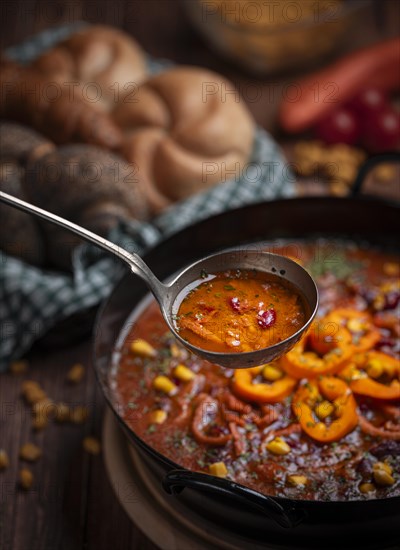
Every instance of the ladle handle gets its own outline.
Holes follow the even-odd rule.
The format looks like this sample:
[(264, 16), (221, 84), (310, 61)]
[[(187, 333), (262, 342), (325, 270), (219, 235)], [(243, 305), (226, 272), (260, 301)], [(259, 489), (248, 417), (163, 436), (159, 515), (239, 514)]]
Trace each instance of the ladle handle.
[(57, 215), (22, 200), (6, 193), (0, 191), (0, 200), (16, 208), (44, 219), (76, 234), (83, 239), (92, 243), (112, 254), (128, 264), (132, 272), (144, 280), (160, 303), (162, 300), (164, 286), (155, 276), (143, 260), (137, 254), (129, 252), (106, 239), (80, 226)]

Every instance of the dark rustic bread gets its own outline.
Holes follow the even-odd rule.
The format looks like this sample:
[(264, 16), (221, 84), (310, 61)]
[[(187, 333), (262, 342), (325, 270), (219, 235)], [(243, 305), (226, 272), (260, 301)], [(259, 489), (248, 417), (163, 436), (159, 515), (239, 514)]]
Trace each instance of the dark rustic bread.
[[(90, 145), (78, 144), (62, 146), (28, 165), (23, 189), (30, 201), (104, 236), (120, 220), (124, 220), (132, 218), (145, 219), (147, 215), (147, 206), (144, 198), (138, 189), (137, 175), (126, 161), (112, 153)], [(44, 222), (40, 222), (44, 230), (48, 257), (54, 265), (65, 268), (69, 266), (72, 249), (80, 241), (71, 234), (60, 230)]]
[(6, 161), (11, 160), (16, 162), (23, 168), (27, 162), (34, 160), (54, 149), (55, 145), (43, 136), (32, 129), (13, 122), (0, 121), (0, 161)]
[[(20, 258), (32, 264), (41, 265), (44, 260), (44, 248), (39, 228), (33, 217), (21, 211), (0, 202), (0, 249), (7, 254)], [(23, 176), (24, 169), (14, 161), (9, 160), (5, 161), (0, 161), (0, 190), (23, 199), (25, 198), (22, 190), (21, 183)]]
[[(25, 199), (22, 187), (27, 163), (37, 159), (55, 148), (54, 144), (33, 130), (19, 124), (1, 121), (0, 126), (0, 189), (19, 198)], [(44, 260), (44, 248), (38, 224), (35, 219), (31, 216), (3, 203), (0, 203), (0, 215), (1, 219), (0, 230), (0, 248), (6, 253), (20, 258), (30, 263), (38, 265), (42, 264)]]

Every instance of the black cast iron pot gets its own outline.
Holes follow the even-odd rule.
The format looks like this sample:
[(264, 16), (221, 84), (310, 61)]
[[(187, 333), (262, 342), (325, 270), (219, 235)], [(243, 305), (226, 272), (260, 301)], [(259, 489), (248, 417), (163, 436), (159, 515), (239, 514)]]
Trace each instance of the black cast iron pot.
[[(123, 420), (109, 384), (109, 373), (112, 353), (121, 330), (132, 311), (147, 292), (145, 285), (136, 277), (127, 274), (119, 283), (98, 315), (94, 343), (95, 367), (103, 393), (127, 436), (160, 481), (160, 491), (165, 490), (186, 504), (191, 511), (246, 538), (250, 549), (252, 543), (267, 542), (277, 548), (288, 546), (300, 548), (385, 548), (400, 541), (400, 497), (372, 500), (342, 502), (308, 501), (266, 496), (230, 481), (186, 470), (147, 445)], [(374, 198), (354, 197), (340, 199), (316, 197), (273, 201), (245, 207), (216, 216), (183, 230), (160, 244), (146, 255), (145, 260), (161, 280), (166, 278), (186, 264), (217, 250), (246, 243), (277, 239), (292, 239), (320, 237), (351, 239), (383, 248), (395, 248), (400, 226), (399, 205)], [(360, 181), (371, 164), (361, 174)]]

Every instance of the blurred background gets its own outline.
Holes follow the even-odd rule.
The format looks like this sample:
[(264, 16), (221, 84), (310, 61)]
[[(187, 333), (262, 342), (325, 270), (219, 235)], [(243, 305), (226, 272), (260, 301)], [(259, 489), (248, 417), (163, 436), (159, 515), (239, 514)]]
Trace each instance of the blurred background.
[[(171, 0), (61, 1), (53, 2), (28, 0), (1, 3), (1, 44), (3, 49), (17, 44), (40, 31), (79, 21), (107, 24), (122, 29), (138, 41), (146, 53), (158, 59), (167, 59), (177, 63), (208, 68), (225, 76), (234, 83), (257, 123), (270, 132), (284, 148), (290, 160), (296, 162), (298, 175), (312, 176), (313, 184), (317, 180), (304, 159), (304, 146), (300, 144), (300, 156), (293, 148), (297, 141), (318, 139), (329, 144), (344, 143), (362, 149), (353, 153), (346, 150), (345, 184), (354, 174), (353, 165), (359, 165), (355, 158), (361, 159), (365, 151), (369, 154), (395, 148), (398, 137), (398, 109), (394, 83), (385, 85), (385, 108), (389, 97), (391, 107), (396, 107), (397, 117), (392, 114), (387, 123), (381, 118), (373, 127), (383, 127), (383, 146), (367, 144), (354, 134), (364, 133), (362, 128), (354, 128), (354, 108), (338, 121), (335, 111), (349, 105), (349, 98), (366, 91), (368, 97), (360, 100), (374, 102), (374, 92), (368, 100), (369, 89), (382, 89), (378, 74), (377, 58), (384, 62), (384, 54), (371, 48), (361, 60), (371, 66), (359, 74), (356, 59), (340, 72), (338, 77), (357, 81), (350, 96), (336, 88), (340, 83), (318, 92), (317, 102), (330, 102), (332, 108), (321, 118), (329, 120), (320, 127), (311, 118), (298, 128), (286, 124), (286, 112), (279, 115), (280, 105), (284, 102), (298, 105), (298, 109), (308, 109), (308, 104), (299, 91), (307, 74), (319, 76), (318, 69), (330, 66), (335, 60), (346, 58), (352, 52), (399, 36), (400, 7), (398, 2), (391, 0), (332, 0), (288, 2), (250, 2), (246, 0)], [(328, 191), (343, 196), (348, 190), (341, 179), (329, 188), (311, 184), (309, 179), (300, 191), (315, 193)], [(312, 142), (305, 150), (309, 157), (318, 159), (317, 165), (336, 161), (339, 153), (317, 149)], [(398, 61), (393, 61), (390, 72), (398, 73)], [(393, 189), (390, 184), (383, 189), (384, 194), (392, 195)], [(400, 46), (391, 44), (392, 57)], [(386, 124), (395, 128), (386, 132)], [(324, 178), (330, 175), (322, 170)], [(327, 154), (326, 162), (320, 160)], [(333, 119), (327, 116), (333, 111)]]

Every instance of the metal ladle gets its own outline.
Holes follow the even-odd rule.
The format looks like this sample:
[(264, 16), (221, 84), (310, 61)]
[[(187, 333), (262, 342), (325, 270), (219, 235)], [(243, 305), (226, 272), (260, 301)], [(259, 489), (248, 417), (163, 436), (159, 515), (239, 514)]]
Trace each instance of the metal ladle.
[[(156, 299), (169, 328), (176, 338), (191, 352), (215, 364), (225, 367), (236, 369), (260, 365), (276, 359), (291, 349), (309, 326), (315, 316), (318, 305), (318, 292), (315, 282), (303, 267), (286, 257), (258, 250), (234, 249), (214, 254), (193, 263), (180, 272), (174, 279), (166, 284), (159, 281), (143, 260), (137, 254), (129, 252), (104, 238), (68, 220), (0, 191), (0, 200), (19, 209), (44, 219), (76, 234), (85, 240), (91, 242), (127, 263), (132, 273), (138, 275), (146, 284)], [(299, 290), (306, 303), (307, 322), (299, 330), (288, 338), (269, 347), (249, 352), (222, 353), (209, 351), (193, 345), (181, 337), (174, 322), (174, 318), (185, 290), (190, 284), (199, 279), (204, 271), (210, 274), (228, 270), (254, 270), (271, 273), (292, 284)]]

